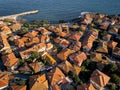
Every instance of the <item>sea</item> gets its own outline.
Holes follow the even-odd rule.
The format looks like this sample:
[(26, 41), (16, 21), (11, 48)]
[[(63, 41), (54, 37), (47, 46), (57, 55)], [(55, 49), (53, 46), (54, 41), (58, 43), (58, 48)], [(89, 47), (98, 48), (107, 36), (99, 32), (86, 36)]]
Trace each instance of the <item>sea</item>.
[(66, 20), (66, 21), (71, 19), (79, 17), (81, 12), (87, 12), (98, 13), (102, 13), (110, 15), (116, 14), (120, 14), (120, 0), (0, 0), (0, 16), (4, 16), (8, 15), (15, 14), (28, 11), (35, 10), (39, 10), (39, 13), (35, 14), (36, 15), (31, 15), (23, 16), (22, 18), (29, 20), (39, 19), (42, 20), (47, 20), (51, 22), (58, 22), (60, 20)]

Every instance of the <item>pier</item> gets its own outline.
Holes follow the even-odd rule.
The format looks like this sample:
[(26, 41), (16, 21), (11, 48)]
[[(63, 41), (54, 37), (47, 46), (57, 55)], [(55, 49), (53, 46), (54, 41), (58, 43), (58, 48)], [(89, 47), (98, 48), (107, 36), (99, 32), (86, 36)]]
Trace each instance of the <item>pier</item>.
[(16, 17), (27, 15), (31, 14), (35, 14), (39, 12), (39, 10), (35, 10), (31, 11), (25, 12), (17, 14), (15, 14), (6, 16), (2, 16), (1, 15), (0, 20), (3, 20), (7, 18), (9, 19), (13, 19), (16, 20), (18, 18)]

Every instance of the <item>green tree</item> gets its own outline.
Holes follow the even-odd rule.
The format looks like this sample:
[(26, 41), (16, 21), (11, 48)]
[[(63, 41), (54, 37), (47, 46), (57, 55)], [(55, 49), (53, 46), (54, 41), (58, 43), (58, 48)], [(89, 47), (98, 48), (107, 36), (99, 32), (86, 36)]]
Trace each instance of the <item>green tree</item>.
[(90, 63), (90, 60), (88, 59), (84, 61), (82, 65), (82, 66), (89, 67)]
[(22, 27), (20, 31), (21, 34), (23, 35), (29, 32), (28, 28), (24, 27)]
[(36, 60), (42, 57), (40, 55), (38, 52), (34, 51), (35, 52), (31, 52), (31, 54), (30, 58), (34, 59), (32, 60), (36, 59)]
[(42, 61), (44, 65), (47, 65), (47, 60), (45, 58), (41, 58), (41, 62)]
[(113, 72), (117, 70), (118, 69), (117, 65), (112, 63), (113, 64), (110, 64), (109, 68), (110, 66), (110, 71)]
[(37, 25), (37, 27), (43, 27), (47, 28), (48, 27), (50, 23), (46, 20), (37, 20), (39, 19), (33, 21), (34, 26), (35, 25)]
[(110, 88), (109, 86), (110, 90), (116, 90), (116, 84), (115, 85), (114, 83), (110, 84)]
[(41, 26), (48, 28), (46, 27), (48, 27), (50, 23), (46, 20), (42, 20), (41, 22)]
[(25, 85), (26, 82), (23, 80), (21, 80), (17, 83), (20, 85)]
[(116, 84), (119, 85), (120, 85), (120, 77), (118, 75), (114, 74), (112, 74), (111, 77), (111, 81)]
[(72, 80), (77, 84), (81, 84), (79, 85), (83, 84), (82, 80), (78, 77), (80, 76), (78, 76), (72, 72), (71, 71), (67, 74), (71, 77), (70, 78), (74, 79)]
[(23, 59), (19, 59), (19, 65), (23, 64), (25, 61)]

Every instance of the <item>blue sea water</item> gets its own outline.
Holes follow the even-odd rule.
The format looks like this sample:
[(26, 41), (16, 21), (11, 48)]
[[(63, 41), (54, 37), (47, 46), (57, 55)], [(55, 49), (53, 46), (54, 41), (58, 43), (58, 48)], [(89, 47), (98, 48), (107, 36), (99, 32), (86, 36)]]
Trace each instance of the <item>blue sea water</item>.
[(110, 14), (120, 14), (120, 0), (0, 0), (0, 16), (2, 16), (14, 14), (26, 11), (35, 10), (39, 10), (40, 12), (38, 14), (25, 16), (22, 18), (30, 19), (28, 20), (39, 19), (44, 19), (55, 22), (61, 19), (68, 20), (78, 17), (80, 14), (80, 13), (85, 11), (90, 12)]

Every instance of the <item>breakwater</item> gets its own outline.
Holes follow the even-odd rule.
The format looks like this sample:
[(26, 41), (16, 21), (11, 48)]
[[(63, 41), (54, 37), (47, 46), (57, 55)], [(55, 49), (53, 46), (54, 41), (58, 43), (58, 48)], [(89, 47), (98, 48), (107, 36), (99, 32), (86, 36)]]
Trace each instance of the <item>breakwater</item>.
[(10, 15), (6, 16), (2, 16), (1, 15), (0, 20), (4, 20), (4, 19), (8, 18), (16, 20), (18, 18), (16, 17), (27, 15), (31, 14), (35, 14), (39, 12), (39, 10), (34, 10), (32, 11), (24, 12), (17, 14)]

